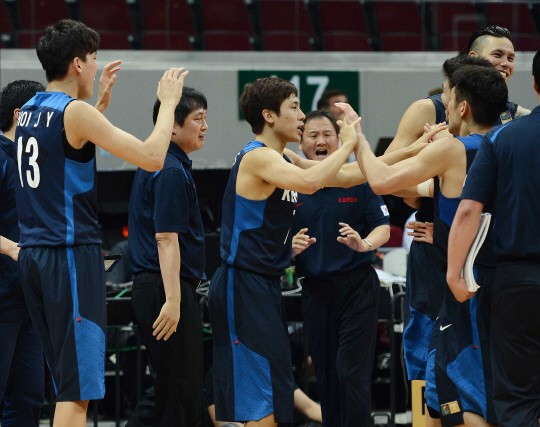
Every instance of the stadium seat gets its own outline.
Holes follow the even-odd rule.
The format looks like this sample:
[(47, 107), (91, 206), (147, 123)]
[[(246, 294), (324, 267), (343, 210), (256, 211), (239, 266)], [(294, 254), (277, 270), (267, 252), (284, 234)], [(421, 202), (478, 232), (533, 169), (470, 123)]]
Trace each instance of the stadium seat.
[(420, 51), (425, 49), (425, 44), (423, 38), (423, 33), (422, 22), (416, 1), (387, 1), (383, 2), (375, 1), (373, 4), (375, 12), (377, 28), (382, 42), (382, 50), (387, 51)]
[(214, 0), (202, 0), (203, 34), (204, 46), (206, 50), (212, 50), (243, 51), (251, 49), (250, 39), (252, 30), (246, 5), (243, 0), (221, 0), (217, 2)]
[(259, 2), (260, 15), (263, 33), (264, 46), (265, 50), (278, 51), (301, 51), (312, 50), (312, 45), (310, 41), (312, 34), (311, 27), (308, 14), (303, 0), (252, 0)]

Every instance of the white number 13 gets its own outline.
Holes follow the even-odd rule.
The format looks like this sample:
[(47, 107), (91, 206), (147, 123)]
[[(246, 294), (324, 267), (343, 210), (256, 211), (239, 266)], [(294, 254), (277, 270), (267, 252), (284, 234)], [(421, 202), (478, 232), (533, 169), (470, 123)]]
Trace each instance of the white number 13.
[[(26, 145), (24, 152), (30, 154), (28, 161), (29, 165), (32, 169), (32, 171), (28, 170), (26, 172), (26, 178), (28, 185), (32, 188), (38, 188), (40, 181), (40, 172), (39, 167), (37, 163), (38, 153), (38, 145), (37, 141), (34, 137), (30, 137)], [(21, 186), (24, 187), (23, 177), (22, 170), (22, 162), (23, 144), (22, 137), (18, 137), (17, 155), (18, 167)]]

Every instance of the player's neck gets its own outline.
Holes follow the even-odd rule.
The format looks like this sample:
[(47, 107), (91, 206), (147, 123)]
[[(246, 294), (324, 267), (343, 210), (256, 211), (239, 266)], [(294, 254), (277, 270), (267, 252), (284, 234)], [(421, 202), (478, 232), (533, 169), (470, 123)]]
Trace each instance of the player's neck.
[(11, 128), (3, 133), (3, 136), (7, 138), (11, 141), (13, 142), (15, 139), (15, 134), (16, 126), (12, 126)]
[(72, 77), (68, 76), (61, 80), (54, 80), (49, 83), (45, 91), (56, 92), (62, 92), (68, 95), (73, 98), (79, 98), (79, 88), (78, 81)]
[(473, 134), (478, 134), (483, 135), (489, 131), (492, 127), (493, 126), (488, 126), (477, 124), (473, 122), (469, 123), (467, 123), (460, 132), (461, 137), (462, 136), (467, 136)]
[(282, 154), (287, 143), (281, 140), (276, 133), (270, 131), (265, 129), (261, 134), (256, 135), (256, 139), (264, 144), (268, 147), (273, 149)]

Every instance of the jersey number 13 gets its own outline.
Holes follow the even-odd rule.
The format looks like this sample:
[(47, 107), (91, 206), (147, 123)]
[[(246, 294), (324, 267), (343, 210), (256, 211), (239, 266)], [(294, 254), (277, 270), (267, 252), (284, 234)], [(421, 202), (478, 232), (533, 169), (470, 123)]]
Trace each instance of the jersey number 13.
[(19, 137), (17, 147), (17, 158), (19, 175), (21, 186), (24, 187), (24, 183), (22, 167), (22, 157), (23, 151), (28, 154), (28, 163), (29, 169), (26, 171), (25, 176), (27, 184), (32, 188), (38, 188), (40, 181), (40, 171), (37, 163), (38, 155), (38, 143), (35, 137), (30, 137), (25, 145), (21, 136)]

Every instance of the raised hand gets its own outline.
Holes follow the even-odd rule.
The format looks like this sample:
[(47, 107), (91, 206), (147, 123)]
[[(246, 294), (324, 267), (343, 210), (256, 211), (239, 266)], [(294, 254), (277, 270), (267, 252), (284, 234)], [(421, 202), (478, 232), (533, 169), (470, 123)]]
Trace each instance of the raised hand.
[(365, 252), (369, 250), (369, 245), (363, 241), (359, 233), (347, 224), (342, 222), (339, 222), (340, 227), (339, 232), (342, 236), (337, 237), (337, 241), (347, 246), (351, 249), (360, 252)]
[[(346, 103), (339, 102), (334, 104), (334, 105), (342, 111), (343, 111), (345, 120), (349, 123), (352, 123), (356, 121), (359, 117), (359, 116), (356, 111), (352, 108), (350, 104)], [(355, 129), (357, 132), (361, 132), (360, 122), (358, 122)]]
[(110, 103), (112, 95), (112, 90), (116, 82), (117, 78), (117, 73), (121, 68), (120, 66), (122, 62), (121, 60), (116, 60), (105, 65), (99, 80), (97, 101), (95, 106), (99, 111), (103, 113), (108, 107)]
[(426, 124), (424, 127), (425, 133), (409, 146), (414, 150), (414, 154), (416, 154), (426, 147), (428, 143), (432, 142), (436, 139), (435, 136), (440, 133), (447, 136), (450, 134), (447, 131), (447, 126), (445, 122), (433, 125)]
[(182, 93), (184, 81), (189, 72), (182, 67), (180, 68), (171, 68), (165, 71), (159, 83), (158, 84), (157, 95), (161, 103), (172, 103), (175, 107), (180, 100)]
[(303, 228), (298, 231), (298, 233), (292, 237), (292, 257), (294, 257), (302, 252), (314, 243), (316, 243), (316, 238), (307, 235), (308, 228)]

